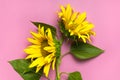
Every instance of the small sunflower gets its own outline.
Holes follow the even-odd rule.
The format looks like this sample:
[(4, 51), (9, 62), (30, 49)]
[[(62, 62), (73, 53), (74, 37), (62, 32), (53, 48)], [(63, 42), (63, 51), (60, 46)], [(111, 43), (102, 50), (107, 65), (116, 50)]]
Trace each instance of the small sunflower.
[(28, 38), (28, 41), (32, 43), (32, 45), (27, 47), (24, 51), (29, 55), (25, 58), (27, 59), (31, 59), (31, 63), (32, 62), (29, 67), (29, 68), (36, 67), (36, 72), (37, 72), (42, 68), (43, 68), (43, 72), (47, 78), (49, 73), (50, 67), (51, 65), (52, 67), (53, 71), (55, 67), (56, 57), (56, 49), (55, 44), (50, 28), (48, 28), (45, 30), (43, 25), (42, 28), (39, 24), (38, 31), (37, 33), (33, 32), (30, 33), (32, 34), (33, 38)]
[(68, 7), (61, 6), (61, 12), (58, 13), (59, 18), (62, 20), (59, 22), (63, 24), (59, 26), (61, 27), (62, 26), (61, 30), (64, 34), (65, 32), (65, 36), (73, 36), (78, 38), (76, 39), (82, 39), (84, 43), (85, 41), (85, 44), (87, 40), (92, 41), (90, 39), (90, 35), (95, 35), (95, 32), (91, 29), (93, 29), (94, 25), (86, 20), (86, 13), (85, 12), (81, 13), (77, 12), (74, 12), (71, 7), (69, 3), (67, 6)]

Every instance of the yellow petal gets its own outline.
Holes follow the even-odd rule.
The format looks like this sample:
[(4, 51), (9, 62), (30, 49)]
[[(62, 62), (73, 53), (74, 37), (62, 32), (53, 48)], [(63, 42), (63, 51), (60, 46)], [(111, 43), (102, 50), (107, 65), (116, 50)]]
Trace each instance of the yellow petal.
[(33, 55), (29, 55), (24, 59), (36, 58), (42, 57), (42, 55), (40, 54), (31, 54)]
[(71, 17), (71, 21), (74, 21), (76, 19), (78, 12), (74, 12)]
[(52, 68), (54, 71), (55, 67), (56, 59), (55, 57), (52, 63)]
[(41, 57), (36, 59), (30, 64), (29, 68), (30, 67), (31, 68), (36, 66), (39, 65), (44, 65), (40, 63), (43, 63), (44, 59), (45, 58)]
[(41, 43), (39, 41), (31, 38), (27, 38), (29, 42), (33, 43), (31, 44), (35, 44), (39, 45)]
[(44, 71), (43, 71), (46, 77), (48, 77), (49, 72), (51, 64), (50, 62), (48, 65), (47, 63), (44, 67)]
[(86, 38), (88, 37), (84, 36), (81, 36), (82, 39), (85, 44), (86, 42)]
[(43, 49), (49, 52), (54, 52), (55, 51), (55, 47), (48, 46)]
[(61, 8), (63, 15), (65, 12), (65, 8), (62, 6), (59, 7)]
[(67, 6), (65, 15), (67, 20), (69, 21), (72, 13), (72, 7), (71, 9), (70, 4), (67, 5)]
[(83, 21), (82, 25), (85, 25), (89, 23), (86, 19), (85, 21)]
[(95, 36), (97, 34), (93, 31), (89, 31), (89, 35), (90, 34)]
[(53, 57), (55, 57), (54, 53), (51, 53), (53, 54), (48, 54), (50, 55), (46, 56), (44, 61), (47, 63), (50, 63), (53, 59)]
[(40, 54), (41, 53), (40, 48), (29, 48), (29, 47), (23, 50), (28, 54)]
[(28, 48), (39, 49), (40, 47), (40, 45), (32, 45), (28, 46)]
[(73, 23), (71, 20), (68, 24), (68, 26), (71, 26)]
[(39, 39), (41, 36), (41, 35), (34, 32), (30, 32), (34, 38), (35, 38)]
[(52, 34), (50, 28), (47, 29), (48, 35), (48, 41), (50, 39), (52, 42), (53, 40)]
[(74, 32), (78, 33), (81, 28), (80, 29), (81, 25), (80, 25), (78, 26), (74, 29)]
[(76, 24), (79, 24), (83, 22), (86, 18), (86, 12), (83, 13), (78, 15), (77, 19), (75, 21)]
[(40, 71), (39, 70), (43, 67), (41, 66), (37, 66), (36, 73)]
[(78, 38), (82, 37), (80, 36), (82, 35), (78, 34)]
[(39, 23), (38, 28), (38, 32), (40, 35), (41, 29), (41, 27)]
[(79, 32), (83, 32), (82, 33), (90, 30), (95, 26), (93, 24), (89, 24), (83, 27), (86, 27), (84, 29)]
[(56, 44), (54, 42), (49, 39), (48, 42), (48, 43), (50, 46), (54, 46)]
[(40, 30), (40, 35), (41, 33), (44, 37), (44, 26), (42, 26)]
[(71, 36), (75, 34), (74, 33), (72, 30), (70, 34)]
[(88, 38), (87, 38), (90, 43), (92, 42), (89, 36)]
[(63, 15), (63, 13), (59, 12), (58, 15), (60, 19)]

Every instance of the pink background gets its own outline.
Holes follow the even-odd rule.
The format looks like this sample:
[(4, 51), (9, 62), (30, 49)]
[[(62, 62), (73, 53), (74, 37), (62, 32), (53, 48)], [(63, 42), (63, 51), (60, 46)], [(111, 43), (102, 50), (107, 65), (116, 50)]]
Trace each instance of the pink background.
[[(80, 62), (74, 58), (70, 55), (68, 55), (63, 59), (61, 64), (60, 71), (64, 71), (68, 72), (77, 71), (77, 70), (81, 72), (83, 79), (84, 80), (120, 80), (120, 51), (119, 47), (120, 43), (120, 0), (0, 0), (0, 80), (24, 80), (16, 73), (8, 62), (10, 60), (16, 59), (19, 58), (24, 58), (26, 54), (22, 50), (29, 44), (26, 38), (31, 36), (30, 35), (29, 31), (34, 31), (37, 29), (30, 23), (31, 19), (33, 21), (39, 21), (47, 23), (52, 25), (58, 27), (57, 20), (57, 12), (59, 9), (60, 4), (64, 5), (70, 3), (73, 8), (77, 11), (83, 12), (86, 11), (88, 20), (95, 24), (95, 30), (97, 35), (93, 38), (93, 44), (99, 47), (104, 49), (105, 51), (103, 54), (96, 58), (92, 59), (88, 61)], [(65, 43), (62, 48), (62, 54), (63, 54), (68, 51), (69, 51), (69, 47)], [(52, 77), (52, 80), (54, 80), (54, 71), (50, 71), (50, 77)], [(62, 76), (62, 80), (63, 80), (67, 79), (65, 75)], [(45, 80), (44, 78), (40, 80)]]

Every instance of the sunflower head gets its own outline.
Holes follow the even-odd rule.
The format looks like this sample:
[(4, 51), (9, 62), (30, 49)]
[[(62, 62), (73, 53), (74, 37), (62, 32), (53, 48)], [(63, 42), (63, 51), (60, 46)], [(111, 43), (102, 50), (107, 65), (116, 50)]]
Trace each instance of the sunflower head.
[(39, 24), (38, 30), (37, 34), (36, 32), (31, 32), (32, 36), (32, 38), (28, 38), (28, 41), (32, 43), (30, 46), (29, 46), (23, 51), (29, 55), (25, 58), (27, 59), (31, 59), (31, 63), (29, 67), (32, 68), (32, 67), (36, 67), (36, 72), (37, 72), (42, 68), (43, 68), (43, 72), (47, 78), (49, 73), (50, 67), (51, 65), (53, 70), (54, 70), (56, 61), (56, 55), (57, 51), (56, 47), (57, 49), (56, 45), (57, 41), (53, 38), (51, 31), (51, 30), (50, 28), (44, 29), (44, 26), (41, 27)]
[(86, 20), (86, 14), (85, 12), (81, 13), (78, 12), (74, 12), (69, 3), (67, 6), (68, 7), (61, 6), (61, 10), (58, 14), (58, 15), (60, 19), (59, 23), (61, 31), (64, 35), (71, 39), (77, 40), (81, 40), (80, 39), (84, 42), (86, 43), (87, 40), (91, 41), (90, 38), (91, 35), (95, 35), (95, 32), (91, 29), (93, 29), (94, 25)]

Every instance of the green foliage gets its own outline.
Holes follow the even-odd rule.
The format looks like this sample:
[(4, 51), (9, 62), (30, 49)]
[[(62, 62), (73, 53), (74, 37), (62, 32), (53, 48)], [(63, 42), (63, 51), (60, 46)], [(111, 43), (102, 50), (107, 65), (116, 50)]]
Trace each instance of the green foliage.
[(69, 73), (68, 80), (82, 80), (82, 78), (80, 72), (76, 71), (76, 72)]
[(102, 52), (103, 54), (103, 50), (94, 46), (90, 44), (81, 42), (76, 42), (78, 43), (73, 43), (71, 46), (71, 54), (72, 54), (77, 58), (83, 60), (89, 59), (97, 56), (101, 54)]
[(37, 73), (35, 73), (35, 68), (29, 68), (30, 62), (29, 60), (21, 59), (18, 59), (10, 61), (9, 62), (15, 70), (15, 71), (19, 73), (24, 80), (39, 80), (42, 74), (42, 70), (41, 70)]

